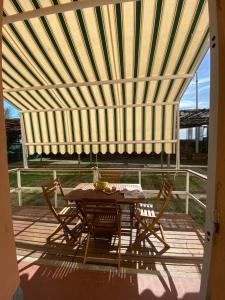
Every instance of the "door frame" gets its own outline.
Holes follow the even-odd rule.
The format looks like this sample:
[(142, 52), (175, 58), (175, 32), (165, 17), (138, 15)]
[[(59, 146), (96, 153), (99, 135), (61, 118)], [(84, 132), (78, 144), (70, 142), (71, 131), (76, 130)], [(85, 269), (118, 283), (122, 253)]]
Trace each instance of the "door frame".
[(218, 36), (217, 7), (218, 3), (214, 0), (208, 0), (209, 12), (210, 40), (210, 103), (209, 126), (208, 160), (207, 189), (206, 212), (205, 237), (204, 255), (202, 275), (201, 279), (200, 298), (201, 300), (207, 299), (208, 288), (212, 253), (212, 249), (215, 232), (215, 224), (219, 221), (217, 220), (216, 203), (216, 183), (217, 159), (218, 135), (217, 137), (218, 129), (218, 115), (219, 75), (219, 51)]

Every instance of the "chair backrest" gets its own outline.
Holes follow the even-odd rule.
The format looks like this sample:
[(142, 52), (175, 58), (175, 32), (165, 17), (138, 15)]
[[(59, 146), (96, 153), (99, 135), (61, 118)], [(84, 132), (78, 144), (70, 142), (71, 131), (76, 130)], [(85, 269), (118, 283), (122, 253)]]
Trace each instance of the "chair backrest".
[(156, 222), (158, 221), (164, 212), (168, 205), (170, 200), (171, 200), (172, 196), (172, 192), (173, 190), (172, 186), (169, 182), (167, 178), (165, 177), (162, 182), (160, 190), (153, 205), (153, 209), (155, 210), (157, 205), (161, 199), (162, 201), (162, 203), (159, 210), (156, 218)]
[(113, 218), (117, 227), (120, 225), (120, 206), (116, 201), (115, 199), (106, 199), (96, 200), (98, 201), (91, 199), (83, 199), (77, 202), (77, 204), (78, 208), (90, 231), (95, 231), (95, 229), (93, 226), (93, 221), (96, 217), (101, 216), (104, 221), (102, 225), (104, 230), (105, 228), (104, 227), (107, 222), (108, 221), (106, 220), (111, 221)]
[(105, 181), (111, 183), (120, 183), (120, 173), (111, 172), (113, 173), (103, 172), (105, 173), (101, 173), (101, 181)]
[(46, 201), (50, 209), (58, 221), (60, 221), (58, 214), (55, 208), (54, 207), (52, 202), (54, 198), (56, 193), (58, 193), (62, 196), (60, 197), (64, 197), (64, 193), (62, 187), (58, 178), (55, 179), (42, 186), (43, 194)]

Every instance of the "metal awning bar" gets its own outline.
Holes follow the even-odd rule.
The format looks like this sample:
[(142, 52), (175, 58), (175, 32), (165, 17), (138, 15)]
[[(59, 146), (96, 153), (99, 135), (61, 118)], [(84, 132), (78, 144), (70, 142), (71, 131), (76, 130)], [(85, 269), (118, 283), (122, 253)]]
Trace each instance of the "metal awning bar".
[(156, 140), (146, 141), (140, 140), (142, 141), (99, 141), (93, 142), (95, 141), (90, 142), (86, 141), (88, 142), (43, 142), (29, 143), (25, 143), (26, 146), (41, 146), (60, 145), (101, 145), (111, 145), (115, 144), (119, 145), (130, 144), (148, 144), (167, 143), (175, 143), (178, 141), (176, 140)]
[(159, 106), (169, 106), (167, 105), (173, 106), (179, 104), (179, 102), (161, 102), (159, 103), (148, 103), (134, 104), (120, 105), (102, 106), (84, 107), (80, 107), (68, 108), (70, 107), (64, 108), (45, 109), (36, 109), (20, 111), (20, 113), (37, 112), (44, 112), (63, 111), (71, 111), (78, 110), (76, 111), (87, 110), (92, 110), (111, 109), (130, 108), (140, 107)]
[(123, 2), (135, 2), (138, 0), (88, 0), (86, 1), (79, 1), (68, 3), (60, 4), (56, 5), (28, 11), (4, 17), (3, 18), (3, 25), (8, 24), (14, 23), (20, 21), (28, 20), (34, 18), (36, 18), (53, 14), (61, 13), (69, 11), (82, 9), (100, 6), (105, 5), (115, 4)]
[(3, 92), (4, 94), (9, 93), (26, 91), (39, 90), (59, 89), (63, 88), (67, 88), (89, 86), (98, 86), (110, 84), (115, 84), (130, 83), (141, 82), (156, 81), (165, 80), (184, 79), (193, 78), (194, 74), (190, 73), (192, 74), (176, 74), (172, 75), (154, 76), (138, 78), (130, 78), (126, 79), (110, 80), (96, 81), (88, 82), (84, 82), (57, 84), (48, 85), (34, 86), (15, 88), (4, 89)]

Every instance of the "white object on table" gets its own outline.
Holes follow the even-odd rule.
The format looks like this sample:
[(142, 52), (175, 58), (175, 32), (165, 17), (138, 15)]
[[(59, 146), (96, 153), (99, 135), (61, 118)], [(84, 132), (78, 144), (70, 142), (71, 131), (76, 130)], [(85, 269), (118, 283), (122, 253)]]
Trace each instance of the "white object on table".
[(142, 193), (144, 192), (133, 188), (127, 188), (121, 191), (124, 195), (125, 200), (126, 199), (133, 198), (143, 198), (144, 200), (145, 196), (144, 193)]

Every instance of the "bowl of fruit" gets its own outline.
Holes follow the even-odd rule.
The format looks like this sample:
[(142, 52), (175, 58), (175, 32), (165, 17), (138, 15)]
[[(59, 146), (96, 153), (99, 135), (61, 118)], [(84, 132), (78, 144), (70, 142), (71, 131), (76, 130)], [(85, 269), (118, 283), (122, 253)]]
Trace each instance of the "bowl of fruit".
[(107, 187), (102, 191), (105, 193), (111, 195), (109, 194), (113, 194), (117, 192), (117, 190), (115, 186), (111, 187), (112, 188), (108, 187)]
[(94, 182), (94, 186), (95, 190), (106, 190), (104, 189), (108, 188), (108, 182), (98, 181), (95, 183)]

